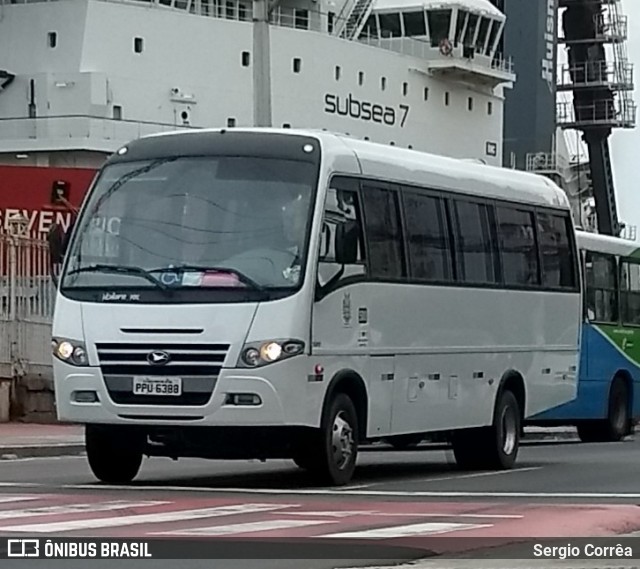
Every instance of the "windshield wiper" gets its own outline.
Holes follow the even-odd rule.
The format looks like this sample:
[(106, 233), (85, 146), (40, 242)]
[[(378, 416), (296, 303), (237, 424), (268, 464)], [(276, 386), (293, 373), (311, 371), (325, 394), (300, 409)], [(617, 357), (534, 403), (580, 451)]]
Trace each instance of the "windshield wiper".
[(168, 273), (173, 272), (177, 273), (188, 272), (203, 272), (226, 273), (234, 275), (238, 278), (238, 280), (252, 289), (261, 292), (266, 292), (267, 290), (264, 286), (258, 283), (243, 273), (234, 268), (215, 266), (206, 266), (188, 265), (187, 264), (170, 267), (149, 270), (150, 273)]
[(121, 265), (103, 264), (94, 264), (69, 270), (66, 275), (80, 274), (78, 273), (91, 272), (116, 273), (138, 276), (152, 283), (158, 288), (166, 292), (170, 292), (170, 288), (149, 272), (144, 269), (137, 267)]

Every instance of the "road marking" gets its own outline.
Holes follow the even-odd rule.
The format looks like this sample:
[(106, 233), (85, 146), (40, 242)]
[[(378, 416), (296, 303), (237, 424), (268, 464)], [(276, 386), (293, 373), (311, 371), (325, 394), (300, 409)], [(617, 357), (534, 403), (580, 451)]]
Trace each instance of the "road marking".
[(436, 482), (452, 480), (458, 480), (470, 478), (474, 478), (510, 474), (539, 470), (544, 467), (529, 467), (503, 471), (487, 472), (483, 472), (470, 474), (449, 476), (445, 477), (431, 478), (422, 481), (424, 482)]
[(241, 488), (208, 486), (209, 487), (191, 486), (153, 485), (146, 486), (138, 485), (109, 485), (96, 483), (90, 484), (70, 484), (54, 485), (42, 483), (0, 482), (0, 487), (13, 488), (51, 488), (67, 490), (104, 490), (170, 492), (196, 492), (222, 494), (226, 493), (233, 494), (238, 493), (272, 495), (324, 495), (335, 496), (342, 495), (365, 496), (398, 497), (422, 497), (445, 498), (451, 497), (472, 498), (492, 497), (497, 498), (562, 498), (571, 499), (575, 498), (598, 499), (640, 499), (640, 493), (573, 493), (503, 492), (407, 491), (316, 489)]
[(35, 495), (25, 496), (9, 495), (11, 496), (0, 496), (0, 504), (5, 503), (21, 502), (26, 501), (31, 501), (40, 499), (40, 496)]
[(189, 510), (173, 511), (149, 514), (140, 514), (107, 518), (77, 520), (58, 522), (45, 522), (37, 524), (29, 524), (4, 527), (0, 527), (1, 532), (48, 533), (127, 526), (131, 525), (185, 521), (226, 516), (264, 512), (293, 507), (298, 507), (298, 505), (282, 504), (239, 504), (235, 505)]
[(291, 511), (289, 512), (281, 512), (280, 515), (307, 516), (330, 517), (347, 517), (360, 515), (373, 516), (390, 517), (441, 518), (460, 518), (483, 519), (523, 519), (525, 515), (497, 514), (464, 514), (412, 512), (392, 512), (370, 511)]
[(128, 501), (120, 500), (119, 501), (88, 503), (83, 503), (53, 506), (12, 510), (0, 510), (0, 520), (2, 520), (25, 517), (33, 517), (49, 515), (82, 514), (85, 513), (93, 513), (111, 511), (140, 507), (146, 507), (169, 504), (172, 502), (164, 501)]
[(18, 457), (6, 459), (3, 459), (3, 462), (9, 463), (18, 462), (41, 461), (57, 461), (73, 459), (81, 459), (86, 460), (86, 455), (60, 455), (58, 456), (42, 456), (22, 457)]
[(225, 525), (221, 526), (204, 527), (164, 532), (155, 532), (147, 535), (195, 536), (205, 536), (209, 537), (262, 532), (267, 531), (305, 527), (309, 526), (336, 523), (336, 522), (325, 520), (271, 520), (267, 521), (253, 522)]
[[(180, 492), (233, 493), (275, 495), (328, 495), (335, 496), (342, 495), (365, 496), (398, 497), (427, 497), (440, 498), (451, 497), (472, 498), (476, 497), (515, 498), (552, 498), (633, 499), (640, 499), (640, 493), (599, 493), (525, 492), (445, 491), (409, 491), (375, 490), (304, 489), (252, 488), (180, 486), (161, 485), (153, 486), (132, 486), (93, 484), (73, 484), (56, 486), (61, 489), (88, 490), (116, 490), (153, 491), (158, 492), (173, 491)], [(17, 487), (21, 487), (20, 483), (13, 483)]]
[(387, 539), (421, 535), (429, 535), (484, 528), (493, 526), (490, 524), (469, 524), (447, 523), (421, 523), (402, 526), (378, 528), (369, 530), (322, 535), (317, 537), (326, 538), (376, 539)]
[(284, 515), (326, 517), (343, 518), (355, 516), (370, 516), (385, 515), (377, 511), (367, 511), (363, 510), (357, 511), (348, 511), (332, 510), (330, 511), (299, 511), (281, 512), (280, 515)]

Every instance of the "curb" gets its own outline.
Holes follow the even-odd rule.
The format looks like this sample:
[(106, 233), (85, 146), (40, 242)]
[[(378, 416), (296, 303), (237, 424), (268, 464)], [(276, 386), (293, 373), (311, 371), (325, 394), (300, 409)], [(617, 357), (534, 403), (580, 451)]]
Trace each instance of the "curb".
[(13, 460), (23, 458), (50, 457), (77, 455), (82, 455), (85, 451), (84, 443), (54, 443), (46, 445), (24, 445), (0, 446), (0, 460)]

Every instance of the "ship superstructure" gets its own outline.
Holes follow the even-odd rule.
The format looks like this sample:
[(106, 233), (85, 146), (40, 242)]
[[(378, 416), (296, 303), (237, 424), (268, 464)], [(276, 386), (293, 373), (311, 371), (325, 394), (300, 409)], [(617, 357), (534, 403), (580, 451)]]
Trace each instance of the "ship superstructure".
[[(274, 127), (322, 128), (385, 143), (498, 164), (502, 163), (503, 93), (516, 80), (511, 64), (498, 50), (506, 16), (487, 0), (286, 0), (269, 7), (267, 35), (260, 35), (259, 22), (253, 22), (254, 4), (238, 0), (77, 0), (39, 1), (4, 0), (0, 7), (0, 161), (4, 164), (95, 168), (112, 152), (129, 140), (150, 133), (189, 128), (250, 126), (255, 123), (254, 99), (267, 88), (270, 95), (269, 120)], [(254, 67), (257, 63), (268, 76), (266, 84)]]

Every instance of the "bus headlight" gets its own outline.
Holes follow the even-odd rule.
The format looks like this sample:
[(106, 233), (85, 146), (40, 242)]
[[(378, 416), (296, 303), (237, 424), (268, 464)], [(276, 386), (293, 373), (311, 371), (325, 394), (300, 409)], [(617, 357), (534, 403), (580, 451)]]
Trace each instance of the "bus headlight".
[(301, 354), (304, 350), (304, 342), (292, 338), (287, 340), (273, 340), (246, 344), (243, 348), (238, 363), (238, 367), (248, 368), (256, 368)]
[(77, 366), (84, 366), (88, 365), (88, 359), (86, 349), (84, 343), (79, 341), (56, 338), (52, 339), (52, 349), (54, 357), (69, 364)]

